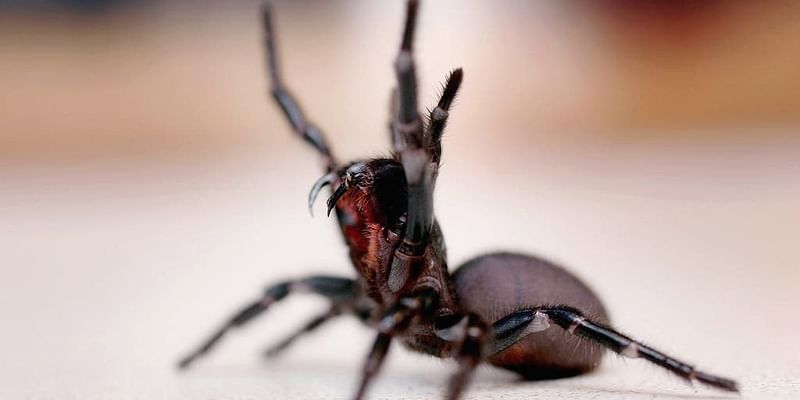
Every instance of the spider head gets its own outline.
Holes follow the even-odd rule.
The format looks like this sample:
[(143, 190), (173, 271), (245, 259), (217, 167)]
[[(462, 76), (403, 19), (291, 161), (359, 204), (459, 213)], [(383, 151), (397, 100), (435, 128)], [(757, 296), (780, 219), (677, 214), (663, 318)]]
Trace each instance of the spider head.
[(327, 208), (328, 216), (340, 202), (349, 204), (360, 214), (371, 214), (371, 219), (383, 225), (389, 225), (397, 223), (407, 210), (407, 186), (403, 166), (396, 160), (384, 158), (378, 158), (369, 160), (354, 162), (343, 168), (325, 175), (316, 182), (309, 193), (309, 210), (323, 187), (330, 184), (334, 187), (333, 194), (327, 199)]

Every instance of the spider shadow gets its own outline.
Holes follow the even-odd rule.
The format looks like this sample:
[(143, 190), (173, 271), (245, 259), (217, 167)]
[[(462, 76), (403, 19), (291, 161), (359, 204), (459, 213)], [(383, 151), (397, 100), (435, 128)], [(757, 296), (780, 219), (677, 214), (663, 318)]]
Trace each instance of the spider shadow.
[(727, 394), (713, 394), (691, 393), (679, 393), (664, 391), (663, 392), (639, 390), (617, 389), (588, 385), (581, 385), (580, 388), (586, 390), (596, 392), (603, 392), (617, 396), (625, 395), (629, 396), (631, 395), (649, 399), (657, 398), (661, 397), (673, 399), (705, 399), (709, 400), (718, 399), (729, 399), (740, 398), (740, 395), (735, 393)]
[[(712, 393), (714, 394), (701, 393), (692, 385), (686, 385), (687, 393), (680, 393), (669, 389), (665, 389), (661, 391), (655, 390), (648, 390), (626, 389), (606, 387), (589, 382), (584, 382), (584, 378), (591, 377), (602, 373), (602, 371), (593, 371), (588, 373), (573, 376), (557, 378), (526, 379), (519, 377), (513, 377), (506, 383), (519, 388), (528, 387), (536, 391), (536, 387), (569, 391), (569, 392), (584, 391), (588, 393), (605, 393), (617, 398), (623, 395), (627, 397), (632, 396), (650, 399), (658, 398), (681, 399), (704, 399), (708, 400), (721, 399), (733, 399), (741, 397), (741, 393)], [(694, 393), (687, 392), (694, 389)]]
[[(513, 373), (489, 366), (481, 366), (475, 376), (470, 387), (479, 392), (490, 392), (496, 390), (530, 391), (534, 393), (543, 389), (552, 390), (562, 390), (566, 393), (605, 394), (614, 399), (625, 395), (650, 399), (657, 398), (710, 400), (739, 398), (737, 394), (678, 393), (668, 390), (661, 391), (611, 388), (584, 381), (580, 378), (595, 375), (595, 373), (563, 378), (550, 378), (531, 380), (522, 379)], [(334, 360), (312, 360), (305, 358), (289, 358), (283, 359), (279, 358), (264, 360), (255, 364), (243, 365), (225, 364), (205, 367), (197, 371), (204, 376), (243, 378), (271, 379), (280, 380), (283, 376), (296, 375), (305, 375), (323, 376), (333, 380), (341, 380), (355, 385), (358, 379), (360, 369), (358, 363), (344, 363)], [(454, 369), (454, 364), (437, 359), (433, 365), (438, 364), (440, 371), (435, 371), (431, 368), (411, 369), (401, 367), (382, 372), (381, 376), (420, 386), (428, 386), (432, 393), (441, 391)]]

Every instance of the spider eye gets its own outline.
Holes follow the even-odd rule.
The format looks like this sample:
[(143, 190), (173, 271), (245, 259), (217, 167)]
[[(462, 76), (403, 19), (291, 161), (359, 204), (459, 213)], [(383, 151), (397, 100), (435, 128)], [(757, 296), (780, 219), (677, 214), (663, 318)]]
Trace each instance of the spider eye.
[(361, 162), (359, 162), (354, 164), (347, 168), (346, 173), (347, 175), (354, 176), (360, 175), (364, 173), (367, 167), (365, 163)]

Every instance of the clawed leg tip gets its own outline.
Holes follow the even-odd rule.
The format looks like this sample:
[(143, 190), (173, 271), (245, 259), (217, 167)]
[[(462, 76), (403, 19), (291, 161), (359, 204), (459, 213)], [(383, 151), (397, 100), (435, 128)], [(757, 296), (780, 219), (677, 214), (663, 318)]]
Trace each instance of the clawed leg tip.
[(734, 393), (741, 394), (740, 389), (738, 383), (734, 381), (731, 381), (722, 386), (718, 386), (719, 388), (729, 392)]
[(270, 349), (262, 353), (262, 357), (267, 360), (272, 360), (276, 358), (280, 355), (280, 351), (274, 350), (275, 349)]
[(189, 367), (191, 364), (193, 360), (192, 358), (187, 358), (182, 360), (176, 365), (176, 369), (180, 371), (186, 371)]
[(729, 382), (731, 383), (726, 383), (722, 384), (718, 383), (712, 384), (705, 383), (709, 386), (722, 391), (731, 393), (740, 394), (741, 393), (737, 383), (735, 382)]
[(733, 393), (740, 393), (738, 382), (734, 380), (726, 378), (716, 376), (704, 373), (697, 373), (693, 376), (697, 381), (701, 383), (715, 388), (721, 390)]

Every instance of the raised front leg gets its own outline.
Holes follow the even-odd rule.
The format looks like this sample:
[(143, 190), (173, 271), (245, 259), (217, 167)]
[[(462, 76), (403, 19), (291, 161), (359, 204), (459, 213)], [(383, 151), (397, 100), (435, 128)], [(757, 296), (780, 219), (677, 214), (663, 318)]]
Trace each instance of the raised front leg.
[(456, 69), (448, 76), (438, 103), (431, 111), (429, 117), (429, 126), (426, 126), (418, 111), (417, 84), (413, 47), (419, 1), (415, 0), (407, 0), (406, 15), (401, 44), (394, 64), (397, 84), (391, 95), (390, 108), (392, 118), (389, 125), (392, 135), (392, 144), (395, 155), (403, 165), (408, 193), (406, 224), (401, 246), (398, 249), (394, 260), (393, 270), (412, 269), (423, 254), (434, 224), (433, 201), (433, 194), (441, 157), (441, 137), (447, 121), (449, 110), (461, 84), (463, 73), (461, 69)]
[(285, 86), (280, 72), (274, 37), (274, 22), (272, 16), (271, 6), (267, 1), (262, 8), (262, 19), (266, 59), (271, 85), (271, 94), (283, 111), (295, 134), (314, 147), (323, 158), (327, 172), (335, 170), (336, 163), (329, 146), (321, 130), (307, 120), (298, 102)]
[(188, 367), (198, 358), (206, 354), (232, 329), (241, 327), (266, 310), (274, 303), (283, 299), (292, 292), (309, 292), (321, 295), (329, 299), (334, 307), (338, 309), (345, 309), (355, 302), (358, 297), (355, 283), (352, 279), (324, 276), (312, 276), (307, 278), (282, 282), (272, 286), (265, 290), (261, 297), (241, 309), (231, 317), (213, 334), (196, 349), (181, 360), (178, 365), (182, 369)]

